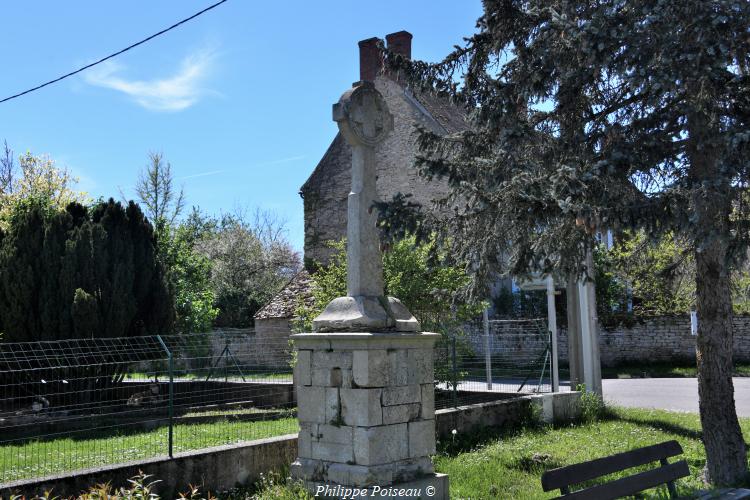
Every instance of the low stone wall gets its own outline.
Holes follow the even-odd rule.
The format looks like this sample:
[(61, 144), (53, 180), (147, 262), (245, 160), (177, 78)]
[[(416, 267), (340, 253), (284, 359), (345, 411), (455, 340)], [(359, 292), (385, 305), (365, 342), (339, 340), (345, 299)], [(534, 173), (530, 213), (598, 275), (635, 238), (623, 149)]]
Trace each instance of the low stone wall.
[[(39, 479), (18, 481), (0, 485), (0, 498), (10, 498), (14, 493), (31, 497), (53, 491), (54, 496), (65, 497), (75, 496), (92, 485), (109, 482), (115, 487), (128, 485), (127, 480), (142, 471), (160, 480), (153, 489), (164, 498), (176, 498), (180, 492), (187, 492), (189, 485), (199, 485), (203, 493), (222, 491), (241, 485), (257, 481), (262, 473), (285, 470), (297, 457), (297, 433), (239, 444), (224, 446), (177, 454), (172, 458), (160, 458), (78, 471)], [(454, 429), (460, 433), (467, 433), (487, 427), (500, 427), (517, 425), (527, 418), (535, 415), (547, 422), (555, 421), (562, 422), (575, 418), (579, 412), (580, 393), (576, 392), (530, 395), (439, 410), (435, 411), (435, 426), (437, 439), (449, 439)], [(538, 406), (539, 412), (530, 411), (532, 406)]]
[[(548, 423), (557, 422), (569, 422), (578, 417), (580, 412), (580, 392), (572, 391), (571, 392), (530, 395), (506, 399), (437, 410), (435, 414), (436, 422), (436, 432), (438, 439), (451, 437), (454, 429), (457, 433), (467, 433), (478, 430), (484, 427), (493, 427), (514, 426), (536, 415), (543, 421)], [(537, 406), (538, 413), (531, 410)]]
[(33, 480), (19, 481), (5, 484), (0, 487), (0, 498), (10, 498), (14, 494), (21, 494), (28, 498), (43, 494), (47, 491), (52, 491), (54, 497), (74, 497), (93, 485), (109, 482), (113, 487), (128, 486), (127, 480), (141, 471), (152, 476), (151, 480), (159, 479), (153, 490), (164, 498), (177, 498), (179, 493), (188, 492), (190, 484), (200, 486), (203, 493), (222, 491), (239, 485), (251, 483), (258, 480), (261, 474), (273, 470), (284, 470), (297, 456), (297, 434), (292, 434), (242, 444), (203, 449), (198, 451), (175, 454), (174, 458), (160, 458), (85, 470)]
[[(601, 327), (600, 332), (600, 353), (602, 366), (615, 366), (626, 363), (668, 362), (672, 361), (695, 362), (695, 336), (691, 335), (690, 319), (688, 315), (683, 316), (663, 316), (647, 318), (639, 318), (633, 326)], [(517, 334), (509, 323), (501, 321), (490, 321), (492, 359), (497, 358), (522, 365), (529, 363), (544, 349), (544, 339), (530, 330), (524, 335)], [(734, 361), (750, 362), (750, 316), (735, 316), (734, 321)], [(468, 325), (470, 344), (476, 355), (484, 355), (484, 343), (482, 325)], [(562, 327), (558, 334), (558, 348), (561, 363), (567, 363), (568, 353), (567, 330)]]

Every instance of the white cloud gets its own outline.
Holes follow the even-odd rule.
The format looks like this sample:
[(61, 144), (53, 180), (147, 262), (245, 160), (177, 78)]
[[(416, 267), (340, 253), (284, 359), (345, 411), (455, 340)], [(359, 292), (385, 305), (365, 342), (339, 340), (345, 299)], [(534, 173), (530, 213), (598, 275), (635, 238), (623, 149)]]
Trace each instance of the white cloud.
[(183, 110), (195, 104), (203, 96), (213, 92), (201, 86), (209, 75), (216, 55), (213, 50), (202, 49), (190, 54), (183, 59), (177, 72), (172, 76), (160, 79), (146, 80), (129, 80), (119, 75), (125, 67), (111, 61), (103, 63), (85, 73), (85, 81), (91, 85), (112, 89), (122, 92), (129, 96), (139, 105), (149, 110), (154, 111), (174, 112)]

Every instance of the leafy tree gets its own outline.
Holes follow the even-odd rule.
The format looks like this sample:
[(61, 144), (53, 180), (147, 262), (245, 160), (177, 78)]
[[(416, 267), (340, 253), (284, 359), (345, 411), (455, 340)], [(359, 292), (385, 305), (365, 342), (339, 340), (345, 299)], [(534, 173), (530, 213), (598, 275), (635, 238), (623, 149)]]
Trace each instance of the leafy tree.
[(154, 226), (158, 234), (165, 228), (174, 226), (177, 219), (184, 209), (184, 190), (175, 191), (174, 181), (170, 163), (165, 161), (162, 153), (150, 152), (149, 157), (149, 163), (139, 176), (135, 188), (138, 199), (143, 205), (147, 216)]
[[(166, 269), (167, 278), (174, 292), (176, 321), (177, 331), (184, 333), (204, 332), (209, 331), (219, 311), (214, 306), (215, 297), (209, 282), (211, 266), (209, 260), (195, 249), (196, 242), (199, 238), (192, 233), (194, 220), (189, 220), (185, 223), (178, 223), (178, 219), (184, 209), (184, 191), (175, 189), (171, 164), (165, 161), (162, 154), (151, 152), (149, 156), (149, 163), (140, 174), (136, 184), (136, 196), (145, 207), (148, 218), (153, 222), (156, 232), (158, 257)], [(191, 217), (200, 216), (199, 211), (194, 208)]]
[(78, 181), (67, 169), (57, 166), (53, 160), (46, 156), (35, 156), (28, 152), (20, 157), (17, 166), (13, 154), (5, 141), (3, 155), (0, 159), (0, 226), (7, 227), (7, 222), (16, 204), (28, 198), (43, 199), (48, 200), (52, 207), (61, 210), (72, 202), (87, 203), (88, 199), (86, 193), (74, 190), (74, 186)]
[(169, 278), (174, 288), (175, 300), (176, 326), (177, 331), (183, 333), (206, 332), (210, 330), (219, 310), (214, 307), (215, 296), (211, 287), (211, 262), (206, 256), (195, 250), (195, 245), (201, 236), (196, 236), (194, 227), (188, 221), (169, 231), (160, 246), (164, 261), (169, 272)]
[[(740, 483), (747, 475), (746, 451), (735, 410), (731, 372), (732, 327), (731, 270), (746, 257), (749, 235), (747, 192), (750, 151), (750, 60), (750, 3), (733, 0), (648, 0), (569, 2), (565, 0), (486, 0), (476, 33), (438, 65), (410, 62), (392, 53), (388, 63), (417, 85), (445, 94), (467, 107), (473, 130), (445, 137), (424, 130), (419, 139), (422, 154), (417, 164), (423, 175), (446, 177), (452, 189), (444, 204), (448, 219), (432, 225), (429, 213), (421, 224), (421, 233), (437, 232), (439, 239), (483, 284), (492, 273), (561, 270), (592, 275), (585, 264), (595, 244), (593, 234), (600, 229), (645, 231), (650, 239), (672, 234), (682, 240), (695, 260), (696, 305), (699, 318), (697, 344), (699, 404), (707, 462), (707, 479), (719, 485)], [(390, 213), (407, 212), (396, 207)]]
[(256, 211), (251, 218), (241, 212), (225, 215), (216, 224), (215, 229), (196, 242), (196, 249), (211, 261), (211, 284), (215, 297), (215, 305), (219, 310), (216, 325), (237, 327), (251, 325), (253, 316), (267, 301), (271, 299), (298, 270), (300, 265), (299, 256), (284, 236), (283, 223), (268, 212)]
[[(454, 301), (455, 295), (468, 283), (468, 278), (461, 268), (450, 265), (445, 255), (436, 255), (435, 242), (416, 243), (416, 238), (412, 236), (396, 241), (383, 255), (383, 269), (386, 295), (397, 297), (416, 316), (424, 330), (445, 331), (455, 329), (458, 325), (474, 319), (482, 312), (483, 303), (472, 301)], [(294, 329), (311, 331), (313, 319), (320, 314), (332, 299), (347, 295), (347, 261), (345, 240), (330, 243), (335, 251), (327, 266), (317, 265), (317, 270), (313, 276), (313, 306), (306, 306), (301, 304), (297, 312), (299, 318)]]
[(626, 312), (631, 301), (633, 313), (643, 315), (687, 314), (693, 305), (695, 298), (695, 271), (694, 260), (689, 252), (685, 252), (685, 246), (669, 234), (656, 241), (648, 239), (643, 231), (635, 232), (625, 232), (620, 235), (611, 249), (606, 250), (600, 246), (595, 252), (598, 315), (602, 319), (614, 312)]

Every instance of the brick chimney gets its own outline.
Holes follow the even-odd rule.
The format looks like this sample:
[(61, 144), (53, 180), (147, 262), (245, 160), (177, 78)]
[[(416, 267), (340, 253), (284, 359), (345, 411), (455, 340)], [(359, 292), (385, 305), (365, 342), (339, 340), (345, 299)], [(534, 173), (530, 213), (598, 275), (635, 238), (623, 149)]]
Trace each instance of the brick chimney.
[(404, 30), (397, 32), (386, 35), (387, 49), (392, 52), (399, 54), (411, 60), (411, 44), (413, 36), (407, 31)]
[[(378, 44), (383, 42), (380, 38), (374, 37), (359, 42), (360, 60), (360, 81), (374, 81), (375, 77), (383, 70), (384, 63), (382, 51), (378, 48)], [(401, 55), (411, 60), (411, 42), (413, 37), (411, 33), (403, 30), (398, 32), (393, 33), (386, 35), (387, 47), (388, 50)]]
[(383, 66), (383, 55), (378, 47), (378, 43), (383, 41), (375, 37), (358, 42), (360, 53), (360, 81), (373, 81)]

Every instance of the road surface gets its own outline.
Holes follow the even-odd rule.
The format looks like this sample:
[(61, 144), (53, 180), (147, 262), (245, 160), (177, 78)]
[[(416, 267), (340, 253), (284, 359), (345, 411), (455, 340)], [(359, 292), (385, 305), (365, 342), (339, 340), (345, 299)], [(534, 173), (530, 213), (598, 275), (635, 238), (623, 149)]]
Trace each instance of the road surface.
[[(634, 379), (603, 379), (603, 393), (605, 401), (621, 406), (629, 407), (654, 408), (677, 411), (698, 412), (698, 399), (697, 378), (636, 378)], [(750, 377), (733, 378), (735, 393), (735, 402), (739, 417), (750, 417)]]
[[(604, 400), (608, 402), (622, 407), (652, 408), (676, 411), (698, 412), (698, 401), (697, 378), (633, 378), (631, 379), (606, 379), (602, 380)], [(736, 408), (740, 417), (750, 417), (750, 377), (734, 378)], [(495, 378), (490, 391), (505, 392), (516, 392), (523, 382), (521, 378)], [(478, 380), (468, 381), (459, 382), (459, 390), (476, 391), (488, 391), (486, 383)], [(536, 389), (538, 380), (528, 380), (524, 386), (524, 393)], [(561, 381), (560, 391), (570, 391), (568, 381)], [(541, 388), (543, 392), (549, 391), (549, 386), (545, 384)]]

